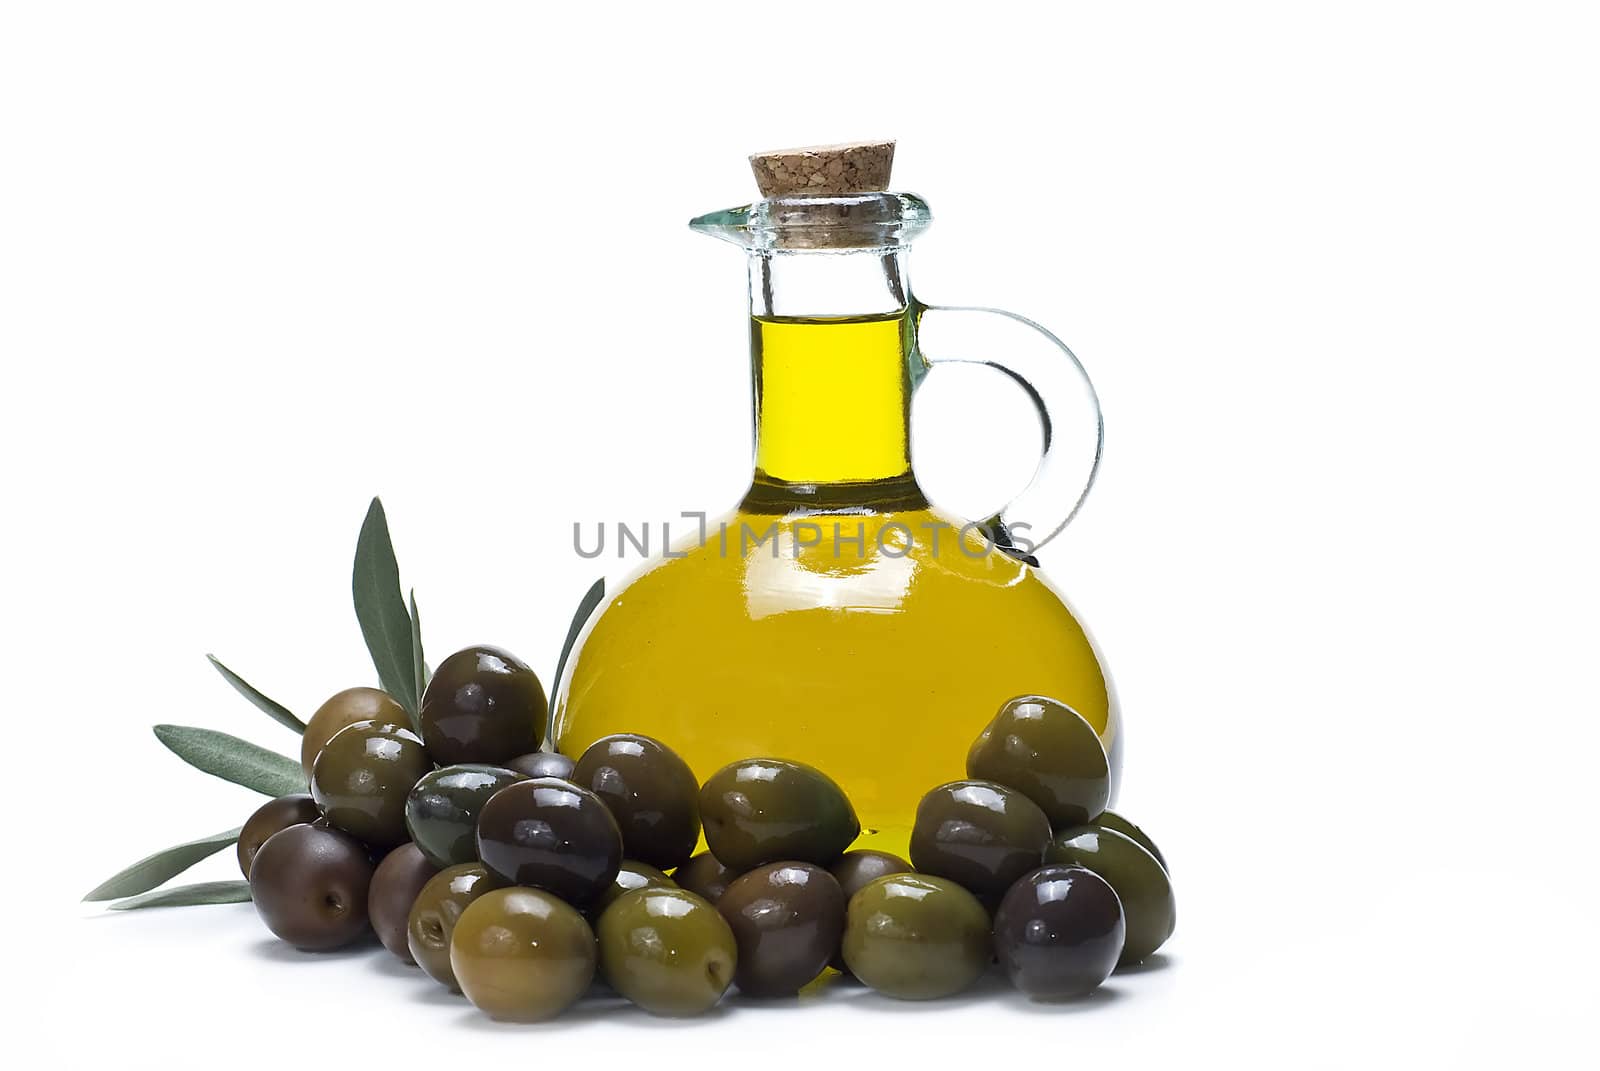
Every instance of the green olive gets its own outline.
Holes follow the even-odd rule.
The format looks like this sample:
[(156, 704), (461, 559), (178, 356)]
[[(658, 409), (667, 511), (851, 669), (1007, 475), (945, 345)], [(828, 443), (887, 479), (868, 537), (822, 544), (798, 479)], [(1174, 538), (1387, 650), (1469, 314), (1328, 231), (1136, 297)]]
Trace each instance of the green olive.
[(990, 963), (992, 942), (988, 912), (969, 891), (946, 879), (916, 874), (893, 874), (873, 880), (849, 900), (842, 955), (852, 974), (866, 985), (889, 996), (913, 1000), (933, 999), (955, 995), (974, 984)]
[(624, 894), (644, 888), (674, 888), (677, 884), (658, 869), (647, 864), (631, 860), (624, 860), (610, 886), (602, 892), (592, 912), (597, 916)]
[(1121, 833), (1133, 840), (1151, 854), (1170, 875), (1170, 867), (1156, 843), (1138, 826), (1117, 812), (1106, 810), (1090, 824)]
[(478, 817), (488, 799), (506, 785), (526, 779), (525, 775), (509, 769), (479, 764), (462, 764), (437, 769), (425, 774), (409, 792), (405, 806), (405, 819), (412, 841), (435, 866), (439, 868), (477, 860), (475, 837)]
[(1113, 830), (1092, 826), (1081, 826), (1058, 834), (1045, 851), (1046, 862), (1080, 865), (1103, 878), (1115, 891), (1122, 904), (1126, 920), (1126, 935), (1119, 964), (1137, 963), (1156, 951), (1171, 935), (1175, 927), (1175, 901), (1169, 877), (1155, 857), (1130, 838)]
[(533, 752), (507, 760), (503, 765), (530, 778), (543, 777), (553, 777), (570, 780), (575, 766), (574, 760), (554, 751), (550, 752)]
[(313, 765), (310, 787), (313, 798), (326, 821), (371, 846), (385, 848), (406, 842), (406, 800), (412, 788), (432, 767), (421, 741), (408, 729), (397, 724), (366, 721), (349, 725), (337, 732), (320, 751)]
[[(829, 867), (829, 871), (839, 883), (847, 902), (859, 891), (878, 878), (893, 874), (910, 873), (913, 869), (909, 862), (891, 853), (870, 849), (856, 849), (845, 853)], [(834, 955), (830, 965), (841, 971), (849, 971), (841, 953)]]
[(553, 1018), (577, 1001), (593, 980), (597, 962), (596, 939), (587, 922), (574, 908), (545, 891), (528, 888), (502, 888), (485, 893), (467, 907), (455, 925), (450, 944), (450, 964), (456, 980), (469, 1001), (495, 1019), (516, 1022), (536, 1022)]
[(967, 761), (967, 776), (1011, 786), (1040, 806), (1055, 828), (1083, 824), (1098, 816), (1108, 803), (1110, 788), (1109, 760), (1095, 729), (1069, 706), (1048, 697), (1027, 694), (1008, 700), (971, 748)]
[(930, 790), (919, 803), (910, 844), (910, 858), (918, 871), (950, 879), (981, 897), (998, 898), (1020, 877), (1039, 866), (1051, 833), (1049, 821), (1037, 805), (1017, 790), (987, 781), (969, 780), (949, 783)]
[(408, 716), (404, 708), (384, 691), (370, 687), (355, 687), (338, 692), (323, 703), (311, 717), (302, 736), (301, 764), (306, 776), (310, 777), (316, 756), (333, 736), (348, 725), (364, 721), (375, 721), (381, 723), (406, 724)]
[(690, 858), (699, 839), (701, 826), (698, 808), (699, 783), (690, 767), (671, 749), (651, 737), (634, 734), (616, 734), (600, 738), (587, 748), (577, 761), (568, 779), (598, 795), (615, 817), (623, 838), (626, 856), (665, 870), (680, 866)]
[(618, 897), (602, 914), (598, 927), (601, 966), (605, 979), (618, 992), (647, 1011), (657, 1015), (686, 1016), (704, 1013), (717, 1003), (734, 979), (737, 950), (734, 934), (718, 910), (702, 898), (679, 888), (649, 887), (632, 890)]
[(791, 860), (829, 866), (860, 835), (860, 822), (843, 790), (823, 773), (805, 764), (777, 759), (748, 759), (729, 764), (713, 774), (700, 791), (700, 810), (708, 848), (726, 865), (741, 873), (769, 863)]
[(414, 899), (407, 921), (407, 944), (413, 960), (432, 978), (455, 992), (459, 989), (450, 961), (450, 947), (454, 927), (464, 911), (476, 898), (502, 885), (480, 863), (470, 863), (451, 867), (441, 871), (428, 881)]

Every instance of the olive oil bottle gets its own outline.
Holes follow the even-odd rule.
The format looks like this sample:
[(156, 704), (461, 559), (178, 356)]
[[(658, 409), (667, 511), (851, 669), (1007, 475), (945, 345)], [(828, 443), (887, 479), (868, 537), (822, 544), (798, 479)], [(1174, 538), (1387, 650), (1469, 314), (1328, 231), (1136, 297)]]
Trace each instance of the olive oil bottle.
[[(1053, 534), (1069, 518), (1082, 494), (1074, 481), (1065, 495), (1048, 446), (1031, 498), (980, 525), (940, 512), (925, 499), (912, 470), (909, 431), (910, 396), (931, 364), (927, 337), (957, 339), (965, 310), (930, 309), (910, 297), (904, 268), (908, 241), (927, 224), (926, 205), (909, 195), (829, 190), (812, 183), (800, 197), (772, 188), (758, 205), (700, 218), (694, 227), (737, 242), (749, 250), (756, 470), (740, 506), (644, 568), (590, 619), (559, 688), (553, 726), (560, 750), (574, 755), (603, 734), (628, 731), (652, 734), (680, 752), (702, 781), (727, 762), (760, 755), (812, 763), (842, 784), (865, 829), (860, 845), (904, 853), (918, 800), (935, 784), (963, 777), (967, 748), (1005, 700), (1021, 693), (1044, 693), (1068, 703), (1094, 726), (1118, 768), (1121, 738), (1115, 697), (1094, 645), (1068, 605), (1041, 573), (1018, 532)], [(1064, 369), (1076, 380), (1077, 362), (1049, 336), (1043, 336), (1056, 367), (1021, 367), (996, 351), (950, 357), (997, 364), (1028, 385), (1047, 411)], [(820, 150), (800, 159), (825, 161), (875, 146)], [(992, 348), (1014, 351), (1013, 338), (1002, 329)]]

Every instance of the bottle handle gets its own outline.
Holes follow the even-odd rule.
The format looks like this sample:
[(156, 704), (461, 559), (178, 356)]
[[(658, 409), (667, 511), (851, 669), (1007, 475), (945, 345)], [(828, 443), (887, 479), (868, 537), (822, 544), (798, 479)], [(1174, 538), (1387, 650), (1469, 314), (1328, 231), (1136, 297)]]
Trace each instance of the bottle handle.
[(1038, 324), (1014, 314), (996, 309), (916, 305), (916, 354), (922, 375), (939, 363), (970, 363), (996, 368), (1022, 387), (1037, 408), (1043, 434), (1043, 452), (1031, 482), (1015, 499), (982, 523), (999, 549), (1036, 566), (1035, 551), (1057, 536), (1076, 515), (1093, 485), (1101, 460), (1104, 438), (1103, 418), (1097, 393), (1082, 363), (1059, 339)]

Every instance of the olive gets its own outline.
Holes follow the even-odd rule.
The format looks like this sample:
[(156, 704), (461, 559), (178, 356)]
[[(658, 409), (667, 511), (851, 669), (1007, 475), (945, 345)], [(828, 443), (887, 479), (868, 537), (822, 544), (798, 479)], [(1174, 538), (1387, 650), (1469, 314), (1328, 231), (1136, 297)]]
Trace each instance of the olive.
[(950, 880), (926, 875), (895, 873), (872, 880), (849, 899), (842, 949), (844, 960), (853, 975), (872, 989), (900, 999), (933, 999), (955, 995), (975, 983), (990, 963), (992, 944), (989, 914), (971, 893)]
[(381, 943), (392, 953), (406, 963), (415, 963), (408, 944), (408, 922), (412, 908), (419, 893), (439, 871), (414, 844), (408, 843), (391, 850), (374, 871), (367, 902), (369, 920)]
[(1121, 905), (1112, 887), (1092, 871), (1076, 866), (1051, 863), (1019, 879), (1003, 897), (994, 920), (994, 951), (1015, 988), (1037, 999), (1065, 999), (1084, 995), (1100, 985), (1116, 966), (1124, 944), (1125, 926)]
[(624, 894), (640, 889), (656, 887), (673, 888), (677, 884), (658, 869), (647, 864), (631, 860), (624, 860), (613, 881), (601, 894), (593, 909), (596, 916)]
[(323, 816), (332, 825), (371, 845), (384, 848), (406, 842), (406, 799), (413, 786), (432, 768), (421, 741), (408, 729), (393, 723), (366, 721), (349, 725), (335, 734), (317, 756), (311, 775), (311, 794)]
[(852, 897), (869, 883), (887, 875), (909, 873), (914, 869), (909, 862), (894, 854), (874, 849), (857, 849), (845, 853), (828, 868), (839, 884), (847, 899)]
[(739, 873), (723, 865), (710, 851), (698, 853), (673, 872), (672, 879), (679, 886), (698, 895), (714, 904), (719, 900), (733, 880), (738, 877)]
[(364, 846), (346, 833), (299, 823), (282, 830), (267, 839), (256, 854), (251, 867), (250, 889), (255, 908), (270, 931), (286, 942), (305, 950), (325, 950), (345, 946), (368, 932), (367, 901), (374, 870)]
[(408, 714), (397, 701), (381, 690), (369, 687), (355, 687), (338, 692), (323, 703), (312, 716), (302, 736), (301, 764), (306, 776), (310, 777), (315, 758), (331, 737), (346, 726), (363, 721), (376, 721), (382, 723), (407, 723)]
[(435, 670), (422, 699), (419, 717), (422, 737), (430, 754), (441, 764), (482, 763), (498, 764), (539, 749), (548, 712), (546, 696), (535, 671), (509, 653), (494, 647), (481, 646), (464, 649), (447, 657)]
[(714, 773), (700, 791), (700, 812), (709, 849), (728, 866), (742, 872), (776, 861), (802, 861), (825, 866), (832, 863), (858, 837), (861, 828), (853, 807), (841, 788), (823, 773), (805, 764), (777, 759), (751, 759), (733, 762)]
[(609, 984), (620, 994), (654, 1015), (687, 1016), (705, 1013), (719, 1001), (734, 979), (737, 950), (734, 934), (718, 910), (703, 898), (679, 888), (651, 887), (632, 890), (616, 899), (601, 916), (597, 932), (602, 973)]
[(450, 944), (450, 964), (463, 993), (477, 1007), (497, 1020), (535, 1022), (555, 1017), (578, 1000), (594, 978), (597, 961), (596, 941), (590, 926), (576, 910), (548, 892), (527, 888), (504, 888), (485, 893), (468, 906), (455, 925)]
[(737, 947), (736, 982), (742, 992), (753, 997), (781, 997), (795, 994), (824, 970), (838, 949), (844, 927), (846, 900), (836, 880), (826, 870), (806, 862), (779, 862), (755, 869), (733, 881), (716, 905), (733, 932)]
[(919, 803), (910, 844), (911, 860), (918, 871), (951, 879), (981, 897), (999, 897), (1022, 875), (1038, 867), (1051, 834), (1049, 822), (1040, 808), (1019, 791), (986, 781), (970, 780), (949, 783), (930, 790)]
[(309, 794), (292, 794), (269, 801), (256, 810), (243, 825), (236, 846), (236, 856), (244, 878), (249, 879), (252, 861), (264, 842), (274, 834), (290, 826), (314, 822), (321, 816)]
[(493, 795), (481, 809), (477, 831), (478, 856), (490, 872), (506, 883), (544, 888), (572, 904), (585, 906), (597, 900), (616, 878), (622, 858), (622, 840), (615, 819), (597, 796), (585, 789), (556, 778), (540, 778), (514, 782)]
[(502, 886), (480, 863), (469, 863), (446, 868), (431, 878), (415, 898), (407, 922), (407, 944), (413, 960), (432, 978), (453, 991), (460, 990), (450, 963), (450, 949), (453, 930), (462, 913), (477, 897)]
[(571, 758), (556, 752), (533, 752), (505, 761), (504, 766), (528, 777), (554, 777), (570, 780), (575, 764)]
[[(909, 862), (891, 853), (870, 849), (857, 849), (845, 853), (828, 869), (839, 883), (848, 903), (855, 894), (871, 882), (886, 875), (911, 872), (913, 869)], [(835, 954), (830, 965), (841, 971), (849, 971), (841, 952)]]
[(1100, 815), (1109, 801), (1110, 778), (1108, 757), (1095, 729), (1071, 707), (1045, 696), (1025, 695), (1008, 700), (972, 746), (967, 759), (967, 777), (991, 781), (1016, 789), (1038, 805), (1056, 828), (1083, 824)]
[(651, 737), (634, 734), (615, 734), (595, 740), (577, 761), (569, 779), (596, 794), (612, 812), (622, 833), (626, 856), (667, 870), (682, 865), (693, 853), (701, 832), (698, 803), (699, 783), (690, 767), (671, 749)]
[(1133, 840), (1116, 831), (1092, 826), (1082, 826), (1059, 833), (1046, 850), (1044, 859), (1049, 863), (1075, 864), (1092, 871), (1106, 881), (1117, 894), (1124, 912), (1126, 931), (1120, 964), (1137, 963), (1156, 951), (1171, 935), (1175, 927), (1175, 901), (1170, 879), (1155, 857)]
[(1170, 869), (1165, 858), (1156, 844), (1141, 828), (1116, 812), (1107, 810), (1094, 820), (1091, 824), (1123, 834), (1148, 851), (1170, 875)]
[(440, 868), (476, 860), (476, 829), (478, 817), (489, 797), (507, 785), (525, 779), (525, 775), (509, 769), (475, 764), (463, 764), (439, 768), (424, 774), (408, 794), (405, 805), (405, 822), (412, 840), (428, 859)]

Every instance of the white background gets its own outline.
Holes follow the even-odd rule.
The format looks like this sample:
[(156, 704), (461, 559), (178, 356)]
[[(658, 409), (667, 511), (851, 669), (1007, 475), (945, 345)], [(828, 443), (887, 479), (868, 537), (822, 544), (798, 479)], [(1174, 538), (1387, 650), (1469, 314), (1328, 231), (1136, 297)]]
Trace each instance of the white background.
[[(740, 1059), (764, 1046), (782, 1063), (880, 1053), (1120, 1067), (1461, 1066), (1517, 1058), (1558, 1067), (1591, 1060), (1577, 1024), (1593, 1008), (1597, 539), (1597, 29), (1587, 5), (1448, 3), (1013, 5), (606, 5), (7, 3), (0, 18), (0, 413), (6, 740), (6, 940), (13, 1040), (45, 1044), (46, 1059), (275, 1068), (405, 1061), (453, 1048), (485, 1060)], [(740, 256), (683, 228), (691, 215), (749, 200), (748, 151), (865, 136), (899, 137), (896, 185), (926, 195), (940, 219), (914, 255), (914, 285), (927, 300), (1011, 307), (1053, 326), (1095, 374), (1109, 422), (1105, 468), (1087, 509), (1044, 559), (1097, 634), (1119, 684), (1130, 733), (1122, 806), (1163, 843), (1178, 883), (1180, 926), (1160, 969), (1120, 976), (1085, 1006), (1040, 1010), (1001, 990), (927, 1007), (845, 992), (806, 1009), (732, 1006), (712, 1021), (662, 1025), (634, 1011), (592, 1010), (544, 1028), (497, 1028), (376, 952), (308, 958), (272, 943), (247, 905), (102, 916), (76, 896), (145, 851), (238, 823), (256, 798), (179, 765), (148, 733), (157, 720), (207, 724), (290, 750), (298, 742), (236, 698), (202, 661), (210, 650), (304, 716), (334, 690), (373, 679), (348, 598), (350, 551), (369, 496), (382, 493), (434, 657), (472, 642), (502, 643), (549, 672), (572, 607), (596, 571), (571, 553), (571, 521), (659, 518), (732, 504), (749, 473), (748, 398)], [(935, 494), (969, 511), (991, 508), (1022, 484), (1037, 439), (1020, 397), (941, 370), (918, 403), (918, 466)], [(227, 854), (194, 875), (232, 877)]]

